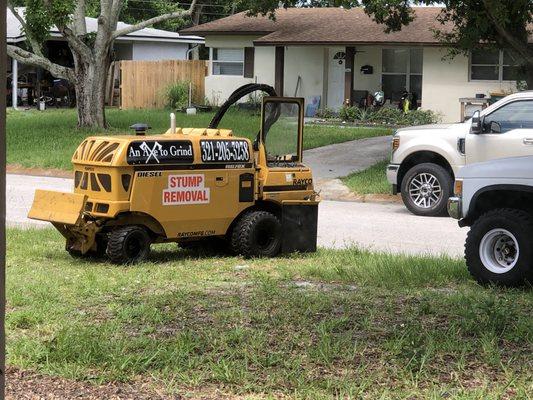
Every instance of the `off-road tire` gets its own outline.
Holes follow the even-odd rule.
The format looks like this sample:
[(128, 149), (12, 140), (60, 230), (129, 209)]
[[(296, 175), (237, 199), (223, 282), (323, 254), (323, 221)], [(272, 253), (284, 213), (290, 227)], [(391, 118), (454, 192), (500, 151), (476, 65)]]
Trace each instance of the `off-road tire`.
[(142, 261), (146, 259), (150, 252), (150, 246), (152, 241), (146, 229), (140, 226), (131, 226), (119, 227), (110, 232), (106, 250), (106, 254), (113, 263), (120, 264), (134, 264)]
[[(453, 179), (449, 172), (441, 166), (433, 163), (421, 163), (409, 169), (402, 180), (401, 187), (401, 191), (402, 199), (405, 205), (410, 212), (416, 215), (423, 216), (442, 216), (447, 215), (447, 202), (453, 191)], [(411, 197), (409, 188), (413, 179), (423, 173), (430, 174), (436, 178), (441, 189), (439, 200), (433, 205), (427, 208), (417, 205), (412, 197)]]
[(265, 211), (250, 211), (243, 215), (236, 224), (232, 232), (231, 239), (231, 247), (234, 252), (249, 258), (254, 257), (273, 257), (279, 254), (281, 247), (282, 238), (281, 225), (277, 217), (272, 213)]
[[(481, 284), (494, 284), (504, 286), (519, 286), (527, 281), (533, 284), (533, 246), (531, 242), (533, 235), (533, 216), (525, 211), (515, 209), (503, 208), (493, 210), (486, 213), (479, 217), (471, 227), (468, 233), (465, 245), (465, 258), (468, 269), (471, 275)], [(518, 244), (518, 259), (513, 267), (509, 271), (502, 273), (494, 273), (485, 266), (481, 258), (481, 242), (484, 237), (494, 229), (503, 229), (508, 231), (515, 237)]]

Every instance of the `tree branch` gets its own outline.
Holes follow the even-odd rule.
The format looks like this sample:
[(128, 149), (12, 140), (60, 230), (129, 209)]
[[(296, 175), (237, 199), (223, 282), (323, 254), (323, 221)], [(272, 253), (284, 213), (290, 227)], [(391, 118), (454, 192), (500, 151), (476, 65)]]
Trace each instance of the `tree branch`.
[(66, 67), (53, 63), (49, 60), (44, 57), (35, 54), (22, 49), (19, 47), (12, 45), (7, 45), (7, 54), (11, 57), (22, 63), (38, 67), (41, 67), (49, 71), (53, 76), (73, 81), (75, 77), (74, 72), (71, 68)]
[(82, 36), (87, 34), (86, 21), (86, 5), (85, 0), (77, 0), (72, 20), (71, 28), (74, 34), (78, 36)]
[(26, 23), (24, 19), (16, 10), (11, 1), (9, 1), (8, 4), (8, 8), (19, 22), (23, 28), (26, 34), (26, 37), (34, 53), (39, 56), (44, 57), (40, 44), (34, 39), (32, 38), (31, 33), (28, 32)]
[(506, 42), (522, 57), (530, 64), (533, 64), (533, 53), (529, 49), (527, 43), (528, 42), (524, 43), (515, 37), (506, 30), (501, 24), (498, 20), (497, 16), (493, 13), (490, 2), (486, 0), (482, 0), (486, 10), (486, 11), (494, 26), (499, 35), (501, 35)]
[(111, 36), (110, 40), (114, 40), (118, 37), (126, 35), (142, 29), (155, 24), (171, 19), (173, 19), (191, 15), (196, 5), (197, 0), (193, 0), (188, 10), (182, 11), (178, 11), (171, 13), (166, 14), (149, 19), (134, 25), (129, 26), (125, 28), (115, 31)]
[(71, 49), (75, 51), (87, 60), (92, 60), (93, 56), (91, 49), (79, 38), (81, 37), (76, 36), (73, 32), (69, 27), (58, 27), (58, 28), (67, 41)]
[(118, 18), (122, 8), (123, 2), (123, 0), (113, 0), (112, 3), (111, 8), (110, 15), (112, 19), (111, 24), (111, 29), (115, 31), (118, 22)]

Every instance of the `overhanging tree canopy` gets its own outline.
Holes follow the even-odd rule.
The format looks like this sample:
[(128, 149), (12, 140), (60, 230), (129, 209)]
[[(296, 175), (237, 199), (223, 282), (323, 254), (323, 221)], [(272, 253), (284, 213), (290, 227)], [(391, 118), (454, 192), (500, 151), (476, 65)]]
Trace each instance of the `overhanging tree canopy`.
[[(111, 52), (113, 43), (116, 38), (171, 19), (183, 18), (192, 14), (197, 0), (192, 1), (188, 9), (171, 12), (148, 19), (118, 30), (119, 13), (127, 0), (100, 0), (97, 21), (97, 31), (88, 33), (86, 25), (87, 5), (86, 0), (25, 0), (26, 11), (25, 18), (18, 14), (11, 1), (7, 5), (21, 24), (26, 34), (29, 51), (13, 45), (7, 45), (7, 52), (9, 56), (27, 64), (43, 68), (51, 72), (54, 76), (66, 79), (75, 85), (79, 126), (90, 126), (105, 127), (104, 97), (107, 74), (111, 60)], [(52, 62), (43, 54), (42, 46), (52, 25), (56, 26), (72, 51), (74, 67), (70, 68)]]

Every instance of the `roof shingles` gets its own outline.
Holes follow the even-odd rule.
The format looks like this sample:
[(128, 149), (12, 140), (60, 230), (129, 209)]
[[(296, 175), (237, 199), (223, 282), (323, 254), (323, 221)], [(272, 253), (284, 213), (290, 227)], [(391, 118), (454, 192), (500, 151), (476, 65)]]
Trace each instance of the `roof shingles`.
[(255, 41), (255, 45), (268, 45), (341, 44), (386, 43), (439, 44), (432, 30), (449, 28), (440, 24), (436, 19), (441, 10), (441, 7), (415, 7), (415, 20), (398, 32), (385, 33), (385, 26), (378, 24), (360, 8), (345, 9), (339, 8), (298, 8), (280, 9), (276, 11), (276, 20), (274, 21), (265, 16), (247, 17), (245, 12), (183, 30), (182, 33), (202, 35), (238, 34), (263, 35)]

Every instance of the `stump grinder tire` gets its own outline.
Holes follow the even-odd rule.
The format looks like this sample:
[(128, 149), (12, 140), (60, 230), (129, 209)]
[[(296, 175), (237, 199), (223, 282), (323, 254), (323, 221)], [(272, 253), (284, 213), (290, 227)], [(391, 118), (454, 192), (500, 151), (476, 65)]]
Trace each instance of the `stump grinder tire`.
[(113, 263), (120, 264), (134, 264), (142, 261), (146, 259), (150, 252), (150, 246), (152, 241), (146, 229), (140, 226), (124, 226), (116, 229), (109, 233), (109, 238), (106, 253), (109, 258)]
[(504, 286), (518, 286), (528, 281), (533, 284), (533, 248), (531, 241), (533, 234), (533, 217), (527, 212), (515, 209), (502, 208), (490, 211), (478, 218), (471, 228), (467, 236), (465, 247), (465, 257), (467, 266), (470, 273), (480, 284), (494, 284)]
[(421, 163), (408, 170), (402, 181), (401, 193), (404, 204), (413, 214), (421, 216), (438, 216), (447, 215), (447, 202), (453, 191), (453, 180), (448, 171), (439, 165), (431, 163)]
[(231, 243), (233, 251), (246, 257), (273, 257), (279, 254), (281, 247), (282, 236), (280, 220), (273, 214), (266, 211), (250, 211), (243, 215), (236, 224), (231, 235)]

